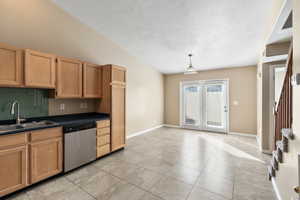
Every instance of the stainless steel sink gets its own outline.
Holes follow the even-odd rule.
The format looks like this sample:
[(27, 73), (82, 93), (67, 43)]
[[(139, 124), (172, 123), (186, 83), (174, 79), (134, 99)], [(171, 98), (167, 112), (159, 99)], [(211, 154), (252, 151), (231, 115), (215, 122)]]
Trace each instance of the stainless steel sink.
[(47, 126), (56, 125), (56, 123), (51, 121), (38, 121), (40, 122), (32, 121), (34, 122), (23, 123), (19, 125), (15, 124), (9, 125), (0, 125), (0, 133), (3, 132), (15, 131), (18, 130), (23, 129), (38, 128)]
[(22, 125), (17, 125), (13, 124), (15, 125), (1, 125), (0, 128), (0, 132), (5, 132), (12, 131), (24, 128), (25, 127), (20, 126)]

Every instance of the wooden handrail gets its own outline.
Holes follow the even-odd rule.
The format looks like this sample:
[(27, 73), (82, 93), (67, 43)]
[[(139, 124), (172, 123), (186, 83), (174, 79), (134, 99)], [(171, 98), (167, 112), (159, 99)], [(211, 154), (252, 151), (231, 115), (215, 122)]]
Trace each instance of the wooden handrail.
[(292, 75), (293, 57), (293, 48), (291, 43), (291, 45), (289, 53), (289, 56), (286, 65), (287, 70), (286, 73), (284, 80), (283, 85), (278, 103), (276, 108), (275, 115), (275, 144), (276, 146), (276, 142), (282, 139), (282, 135), (281, 130), (284, 128), (291, 128), (292, 126), (292, 90), (291, 79)]

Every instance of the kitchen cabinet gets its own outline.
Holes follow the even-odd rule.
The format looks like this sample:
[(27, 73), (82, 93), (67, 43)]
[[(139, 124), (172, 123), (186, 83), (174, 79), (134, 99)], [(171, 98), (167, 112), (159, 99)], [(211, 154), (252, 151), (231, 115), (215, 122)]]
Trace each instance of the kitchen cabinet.
[(112, 92), (111, 119), (112, 117), (111, 135), (112, 141), (111, 145), (112, 151), (117, 150), (124, 147), (125, 145), (126, 136), (125, 131), (125, 86), (120, 85), (116, 84), (115, 86), (113, 83), (112, 88)]
[(97, 65), (88, 63), (84, 63), (83, 68), (83, 97), (88, 98), (100, 98), (101, 96), (101, 73), (101, 68)]
[(56, 67), (55, 64), (56, 56), (49, 54), (39, 52), (27, 49), (26, 51), (25, 49), (25, 64), (24, 68), (25, 76), (25, 86), (27, 87), (42, 88), (55, 88)]
[(27, 136), (24, 132), (20, 134), (0, 136), (0, 178), (1, 176), (0, 183), (0, 197), (23, 188), (27, 186), (28, 168), (27, 158), (28, 154), (27, 147), (26, 142), (27, 144)]
[(110, 137), (111, 133), (110, 128), (110, 120), (100, 120), (102, 121), (97, 121), (97, 158), (109, 154), (111, 151), (111, 142)]
[(55, 97), (58, 98), (81, 98), (82, 96), (82, 62), (79, 61), (74, 59), (64, 58), (61, 57), (57, 58), (57, 79), (56, 92)]
[(23, 82), (23, 73), (22, 54), (22, 50), (8, 45), (2, 44), (0, 42), (0, 86), (9, 87), (15, 87), (22, 86)]
[(102, 67), (102, 98), (99, 103), (98, 112), (106, 113), (110, 114), (111, 118), (111, 151), (115, 151), (124, 147), (126, 142), (125, 111), (126, 103), (126, 68), (118, 66), (112, 65), (106, 65)]
[(30, 154), (30, 184), (32, 184), (57, 174), (62, 171), (62, 162), (63, 164), (62, 155), (62, 128), (53, 128), (51, 129), (47, 129), (36, 131), (31, 133), (31, 142), (29, 146)]

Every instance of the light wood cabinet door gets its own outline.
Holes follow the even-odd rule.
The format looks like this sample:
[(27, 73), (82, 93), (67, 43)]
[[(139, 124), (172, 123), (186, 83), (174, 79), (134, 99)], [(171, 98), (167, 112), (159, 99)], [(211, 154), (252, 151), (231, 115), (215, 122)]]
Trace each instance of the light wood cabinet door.
[(52, 139), (39, 142), (33, 143), (29, 145), (30, 155), (30, 183), (32, 184), (39, 181), (60, 173), (62, 170), (62, 138), (54, 138), (56, 139)]
[[(110, 134), (111, 134), (110, 138), (111, 142), (111, 151), (115, 151), (124, 147), (126, 143), (126, 117), (125, 119), (126, 111), (126, 68), (118, 66), (112, 65), (106, 65), (101, 67), (102, 69), (102, 98), (99, 104), (98, 108), (98, 112), (105, 113), (109, 113), (111, 122), (110, 121), (111, 130)], [(103, 135), (100, 130), (105, 130), (106, 128), (98, 129), (99, 135)]]
[(21, 86), (23, 83), (23, 75), (22, 56), (22, 50), (3, 44), (0, 44), (0, 86)]
[(88, 98), (100, 98), (101, 96), (101, 68), (97, 65), (86, 63), (84, 63), (83, 68), (83, 97)]
[(27, 152), (27, 148), (24, 144), (24, 146), (17, 147), (3, 150), (0, 150), (0, 197), (23, 188), (27, 185)]
[(111, 124), (111, 145), (112, 151), (122, 148), (125, 146), (126, 133), (125, 126), (125, 87), (124, 85), (116, 84), (112, 84), (111, 93), (112, 93), (111, 112), (111, 119), (112, 123)]
[(111, 81), (114, 83), (118, 83), (122, 84), (126, 83), (126, 71), (124, 67), (114, 66), (113, 64), (111, 71)]
[(83, 77), (82, 70), (82, 62), (79, 61), (74, 59), (62, 58), (61, 57), (57, 59), (57, 80), (56, 97), (59, 98), (78, 98), (82, 97), (82, 75)]
[(56, 68), (55, 64), (56, 56), (31, 50), (25, 50), (25, 86), (27, 87), (48, 88), (55, 88), (55, 72)]

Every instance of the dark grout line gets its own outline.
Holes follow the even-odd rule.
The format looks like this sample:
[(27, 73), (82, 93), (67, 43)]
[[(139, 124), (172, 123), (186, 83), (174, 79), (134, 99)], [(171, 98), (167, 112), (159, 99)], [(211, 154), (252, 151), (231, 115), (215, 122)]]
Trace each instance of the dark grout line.
[(79, 185), (75, 184), (74, 182), (70, 180), (66, 177), (65, 178), (66, 180), (71, 183), (82, 191), (88, 195), (92, 198), (96, 200), (97, 200), (96, 197), (95, 197), (91, 194), (85, 190)]

